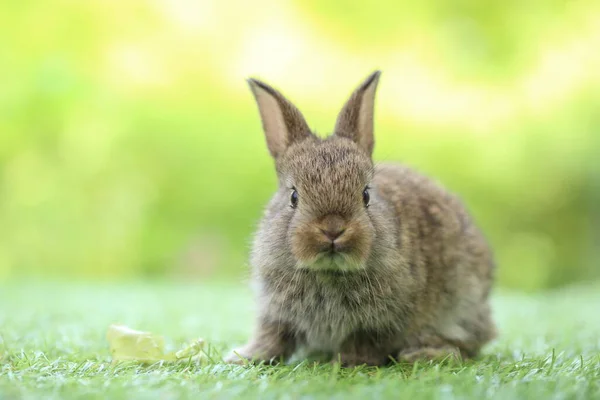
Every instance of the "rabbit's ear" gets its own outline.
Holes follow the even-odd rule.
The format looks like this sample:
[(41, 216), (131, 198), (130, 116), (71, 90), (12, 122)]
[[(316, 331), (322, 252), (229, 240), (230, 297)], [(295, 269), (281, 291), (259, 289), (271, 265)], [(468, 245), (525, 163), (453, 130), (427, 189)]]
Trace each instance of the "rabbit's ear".
[(356, 143), (370, 155), (372, 154), (374, 143), (374, 138), (373, 134), (374, 126), (374, 104), (375, 94), (381, 71), (375, 71), (354, 91), (350, 98), (344, 106), (337, 118), (334, 134), (341, 137), (345, 137), (352, 140)]
[(268, 148), (272, 156), (276, 159), (283, 154), (290, 145), (311, 135), (310, 130), (304, 118), (298, 109), (286, 99), (277, 91), (268, 85), (256, 79), (247, 79), (256, 100), (261, 117), (263, 129), (265, 134)]

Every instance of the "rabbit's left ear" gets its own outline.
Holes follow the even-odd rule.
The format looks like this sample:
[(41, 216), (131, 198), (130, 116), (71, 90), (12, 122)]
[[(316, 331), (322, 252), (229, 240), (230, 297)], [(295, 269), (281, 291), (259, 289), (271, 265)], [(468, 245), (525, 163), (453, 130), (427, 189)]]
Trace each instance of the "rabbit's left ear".
[(359, 86), (353, 93), (338, 115), (334, 132), (335, 136), (350, 138), (371, 156), (374, 144), (374, 106), (375, 94), (381, 71), (375, 71), (367, 78)]
[(279, 92), (267, 84), (256, 79), (247, 79), (258, 106), (267, 143), (270, 152), (274, 160), (278, 158), (293, 144), (301, 141), (312, 135), (306, 122), (300, 111)]

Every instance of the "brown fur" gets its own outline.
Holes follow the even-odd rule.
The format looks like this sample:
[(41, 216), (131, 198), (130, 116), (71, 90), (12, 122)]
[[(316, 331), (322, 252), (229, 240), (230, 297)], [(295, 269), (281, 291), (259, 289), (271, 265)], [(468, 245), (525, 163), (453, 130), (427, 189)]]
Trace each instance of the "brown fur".
[[(249, 80), (258, 103), (269, 148), (276, 162), (279, 188), (269, 203), (255, 238), (251, 259), (259, 309), (256, 331), (250, 342), (227, 358), (227, 362), (242, 362), (239, 356), (256, 361), (285, 360), (301, 348), (314, 352), (324, 352), (345, 365), (382, 365), (393, 359), (411, 362), (420, 359), (434, 359), (452, 356), (467, 358), (476, 356), (483, 345), (495, 336), (488, 299), (493, 277), (494, 265), (489, 247), (458, 199), (429, 179), (406, 167), (395, 165), (373, 165), (371, 154), (373, 147), (373, 106), (375, 89), (379, 76), (378, 72), (369, 77), (353, 94), (338, 118), (334, 135), (322, 140), (310, 132), (301, 114), (279, 93), (262, 82)], [(333, 242), (325, 233), (331, 229), (344, 232)], [(295, 190), (299, 193), (297, 207), (290, 206), (290, 195)], [(364, 187), (370, 187), (370, 204), (365, 206), (363, 196)]]

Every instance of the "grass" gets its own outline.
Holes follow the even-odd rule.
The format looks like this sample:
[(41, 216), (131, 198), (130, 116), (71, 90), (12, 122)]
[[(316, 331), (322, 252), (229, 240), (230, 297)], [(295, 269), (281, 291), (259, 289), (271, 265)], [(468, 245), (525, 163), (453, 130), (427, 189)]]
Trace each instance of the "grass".
[[(229, 284), (139, 284), (125, 285), (47, 284), (18, 284), (0, 287), (0, 399), (81, 398), (89, 399), (182, 398), (353, 398), (457, 399), (461, 398), (544, 399), (600, 399), (600, 286), (576, 287), (538, 295), (497, 293), (494, 298), (496, 314), (501, 332), (499, 339), (487, 347), (480, 360), (461, 364), (418, 364), (414, 366), (398, 365), (386, 368), (367, 368), (341, 369), (336, 366), (303, 362), (277, 367), (262, 366), (250, 367), (225, 365), (219, 361), (220, 355), (247, 338), (252, 326), (253, 306), (248, 289)], [(184, 362), (176, 365), (158, 364), (144, 367), (133, 363), (111, 365), (105, 335), (108, 325), (116, 322), (166, 335), (173, 349), (198, 336), (205, 338), (210, 345), (206, 352), (213, 360), (200, 365)]]

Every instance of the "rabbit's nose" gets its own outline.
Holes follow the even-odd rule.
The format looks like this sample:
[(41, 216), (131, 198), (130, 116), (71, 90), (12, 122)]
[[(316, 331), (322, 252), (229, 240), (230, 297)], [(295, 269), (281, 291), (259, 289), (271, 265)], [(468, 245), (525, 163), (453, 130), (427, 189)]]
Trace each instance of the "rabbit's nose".
[(343, 218), (337, 215), (326, 215), (320, 222), (318, 227), (323, 234), (332, 242), (339, 238), (346, 230), (346, 224)]
[(333, 242), (334, 241), (342, 235), (345, 231), (345, 229), (341, 228), (330, 228), (326, 229), (321, 229), (321, 232), (328, 238)]

